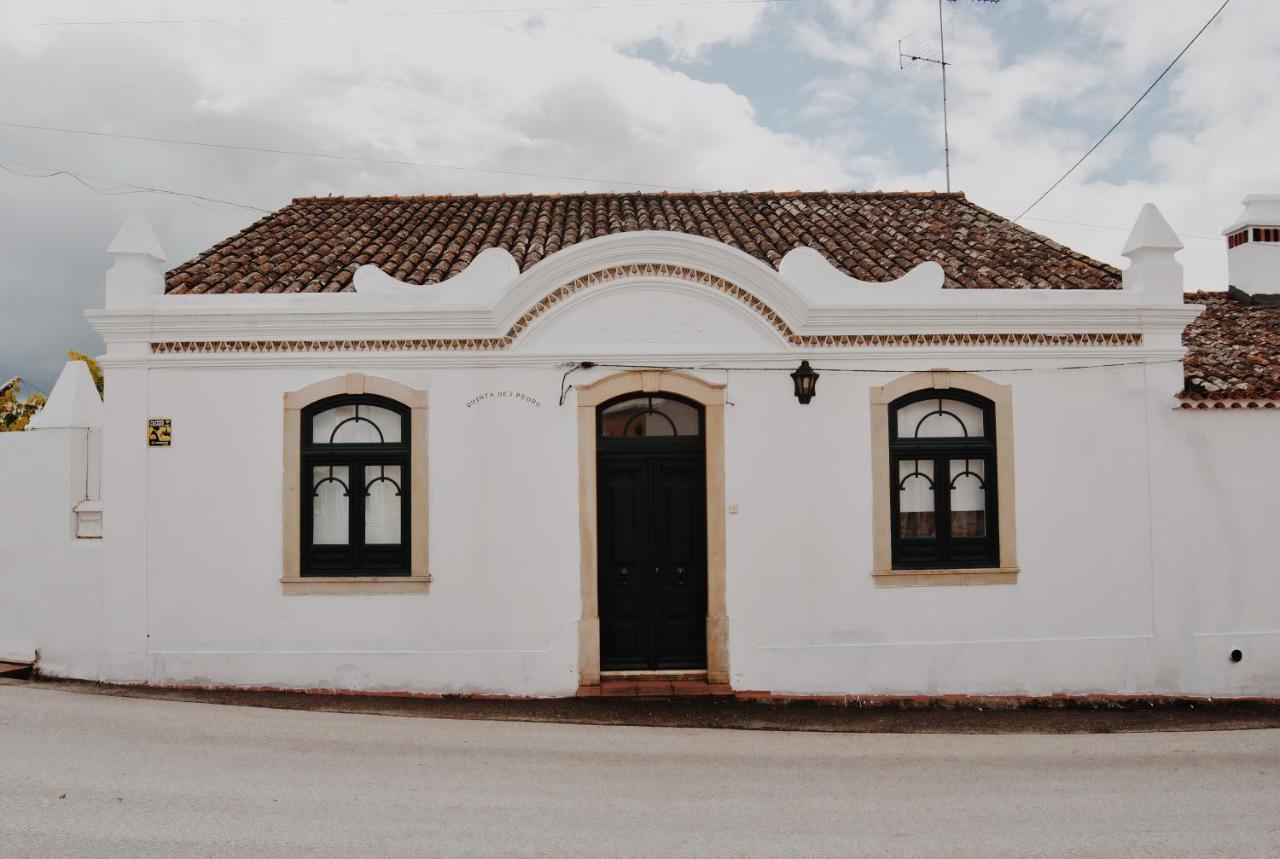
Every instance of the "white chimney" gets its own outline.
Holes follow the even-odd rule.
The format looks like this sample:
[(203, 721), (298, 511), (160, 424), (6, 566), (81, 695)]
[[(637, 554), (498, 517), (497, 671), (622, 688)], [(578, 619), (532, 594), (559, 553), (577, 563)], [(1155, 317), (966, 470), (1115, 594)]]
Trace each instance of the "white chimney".
[(1239, 218), (1222, 233), (1227, 237), (1228, 255), (1228, 279), (1229, 289), (1237, 299), (1250, 303), (1271, 306), (1280, 306), (1280, 194), (1252, 194), (1244, 198), (1244, 209)]

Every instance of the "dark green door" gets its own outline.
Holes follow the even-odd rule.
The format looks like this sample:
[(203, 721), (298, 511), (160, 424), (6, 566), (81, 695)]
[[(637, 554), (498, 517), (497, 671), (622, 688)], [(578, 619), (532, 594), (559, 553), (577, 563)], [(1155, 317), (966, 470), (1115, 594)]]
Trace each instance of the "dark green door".
[[(671, 398), (645, 396), (604, 406), (598, 443), (598, 593), (601, 630), (601, 666), (602, 670), (698, 669), (706, 667), (706, 575), (705, 460), (702, 442), (700, 408)], [(619, 411), (633, 415), (630, 422), (616, 419)]]

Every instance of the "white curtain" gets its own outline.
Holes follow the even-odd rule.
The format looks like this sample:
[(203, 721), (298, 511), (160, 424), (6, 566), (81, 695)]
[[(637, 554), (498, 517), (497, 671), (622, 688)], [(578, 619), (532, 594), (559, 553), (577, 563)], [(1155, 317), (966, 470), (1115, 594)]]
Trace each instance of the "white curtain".
[(400, 466), (377, 466), (367, 468), (365, 475), (367, 494), (365, 501), (365, 543), (370, 544), (397, 544), (401, 542), (401, 511), (402, 495), (399, 487), (403, 486)]
[(960, 437), (979, 438), (983, 436), (983, 413), (981, 409), (964, 402), (944, 398), (923, 400), (902, 407), (897, 411), (898, 433), (899, 438), (951, 438)]
[(951, 535), (959, 537), (978, 537), (986, 535), (985, 520), (985, 463), (981, 460), (951, 460), (949, 466), (951, 485), (950, 505), (951, 509)]
[(344, 405), (318, 413), (312, 419), (312, 442), (317, 444), (340, 443), (397, 443), (401, 441), (402, 416), (390, 410), (370, 405)]
[(343, 545), (349, 542), (349, 498), (346, 488), (350, 486), (348, 466), (314, 467), (312, 471), (313, 511), (313, 522), (312, 543), (318, 545)]
[(899, 497), (899, 519), (900, 537), (935, 537), (934, 489), (932, 483), (934, 476), (934, 464), (932, 460), (901, 460), (899, 464), (898, 480), (901, 486)]

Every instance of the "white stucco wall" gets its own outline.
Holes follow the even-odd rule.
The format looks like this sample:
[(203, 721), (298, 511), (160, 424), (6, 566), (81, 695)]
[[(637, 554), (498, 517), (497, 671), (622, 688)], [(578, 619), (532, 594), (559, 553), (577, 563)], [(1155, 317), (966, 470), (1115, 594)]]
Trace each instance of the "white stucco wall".
[(4, 489), (0, 494), (0, 540), (4, 546), (0, 563), (0, 660), (30, 662), (38, 653), (43, 664), (55, 672), (88, 677), (96, 676), (99, 645), (97, 616), (101, 540), (77, 540), (74, 506), (86, 497), (89, 429), (59, 428), (0, 433), (0, 468)]
[[(1168, 625), (1177, 631), (1175, 657), (1185, 691), (1199, 694), (1280, 696), (1280, 529), (1277, 517), (1280, 501), (1280, 413), (1269, 410), (1249, 412), (1181, 412), (1171, 415), (1152, 445), (1159, 467), (1153, 487), (1156, 559), (1168, 601)], [(1228, 655), (1239, 648), (1244, 659), (1232, 664)]]
[[(501, 370), (369, 372), (429, 391), (428, 436), (431, 591), (426, 595), (282, 596), (282, 393), (334, 375), (333, 370), (279, 370), (248, 374), (202, 370), (149, 372), (147, 411), (173, 419), (173, 447), (142, 449), (148, 481), (143, 524), (151, 551), (145, 560), (148, 629), (146, 678), (177, 682), (451, 691), (504, 691), (514, 694), (551, 694), (575, 688), (578, 568), (575, 422), (570, 409), (556, 408), (558, 375)], [(541, 399), (541, 407), (503, 397), (465, 406), (475, 394), (499, 390), (521, 390)]]
[[(25, 630), (3, 640), (41, 649), (44, 669), (56, 674), (128, 682), (546, 695), (570, 695), (577, 687), (580, 568), (577, 425), (574, 393), (558, 404), (566, 363), (588, 360), (620, 366), (575, 371), (568, 382), (583, 384), (632, 366), (732, 368), (688, 371), (711, 382), (725, 384), (726, 553), (731, 683), (736, 689), (802, 694), (951, 694), (1149, 693), (1280, 696), (1280, 534), (1273, 521), (1280, 475), (1277, 412), (1190, 413), (1172, 408), (1181, 380), (1178, 335), (1187, 313), (1166, 281), (1173, 253), (1150, 251), (1119, 293), (1104, 295), (945, 295), (926, 271), (894, 293), (839, 280), (802, 255), (778, 272), (697, 240), (640, 236), (559, 253), (513, 281), (430, 293), (421, 305), (404, 304), (393, 282), (366, 296), (220, 296), (188, 301), (145, 297), (93, 317), (108, 342), (103, 482), (105, 517), (101, 587), (65, 588), (54, 604), (32, 595)], [(283, 393), (356, 371), (428, 391), (429, 594), (285, 596), (281, 590)], [(884, 588), (872, 580), (870, 390), (907, 370), (971, 370), (1012, 388), (1019, 578), (1013, 585)], [(651, 274), (581, 292), (535, 322), (510, 349), (499, 352), (401, 351), (153, 354), (148, 341), (373, 336), (498, 336), (545, 290), (631, 254), (635, 261), (694, 264), (766, 296), (796, 331), (1142, 331), (1142, 345), (1104, 347), (960, 346), (797, 349), (738, 301), (701, 285)], [(800, 407), (786, 375), (803, 353), (823, 372), (815, 401)], [(52, 553), (10, 580), (25, 595), (67, 563)], [(144, 431), (148, 417), (172, 418), (173, 446), (148, 449)], [(56, 518), (52, 501), (6, 512), (6, 522)], [(515, 276), (491, 255), (475, 277)], [(521, 392), (539, 403), (509, 397), (475, 398), (496, 390)], [(136, 257), (115, 272), (156, 272)], [(0, 464), (34, 460), (0, 448)], [(468, 305), (450, 296), (478, 294), (486, 301)]]
[(786, 408), (778, 378), (734, 380), (729, 423), (728, 500), (740, 503), (740, 514), (730, 517), (731, 640), (744, 659), (741, 687), (813, 694), (857, 690), (879, 693), (1114, 691), (1142, 691), (1150, 688), (1146, 640), (1151, 630), (1145, 459), (1141, 432), (1115, 434), (1113, 422), (1142, 425), (1141, 367), (1083, 372), (989, 374), (1013, 386), (1020, 579), (1013, 586), (881, 588), (873, 583), (868, 386), (887, 382), (890, 377), (827, 374), (810, 409)]
[[(726, 519), (731, 678), (735, 688), (804, 694), (1111, 693), (1279, 694), (1280, 581), (1274, 565), (1280, 538), (1270, 525), (1280, 465), (1263, 441), (1280, 428), (1275, 414), (1154, 411), (1166, 437), (1148, 459), (1142, 367), (1083, 371), (987, 374), (1013, 386), (1020, 579), (1012, 586), (880, 588), (872, 580), (869, 387), (889, 381), (891, 374), (825, 373), (813, 404), (799, 408), (784, 373), (707, 371), (695, 375), (729, 384), (726, 414), (726, 502), (739, 511)], [(349, 359), (341, 365), (429, 391), (430, 592), (425, 595), (283, 596), (281, 585), (281, 393), (336, 374), (334, 369), (150, 370), (143, 406), (125, 419), (146, 480), (139, 502), (122, 511), (109, 505), (108, 528), (145, 534), (137, 553), (110, 556), (111, 588), (142, 600), (121, 611), (146, 626), (131, 631), (142, 645), (140, 668), (113, 678), (152, 682), (550, 695), (576, 689), (579, 565), (576, 425), (572, 397), (558, 407), (560, 371), (543, 369), (392, 369)], [(173, 418), (174, 446), (147, 449), (141, 429), (148, 414)], [(1174, 656), (1162, 657), (1155, 635), (1162, 624), (1174, 624)], [(1156, 588), (1185, 590), (1186, 605), (1162, 609)], [(541, 403), (494, 397), (466, 406), (479, 393), (520, 390)], [(1226, 659), (1234, 646), (1247, 650), (1239, 666)]]

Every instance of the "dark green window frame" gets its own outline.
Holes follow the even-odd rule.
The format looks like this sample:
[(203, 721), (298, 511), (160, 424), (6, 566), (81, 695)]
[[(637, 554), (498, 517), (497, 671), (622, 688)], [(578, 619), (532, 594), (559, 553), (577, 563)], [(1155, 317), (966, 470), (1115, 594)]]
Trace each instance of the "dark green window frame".
[[(303, 577), (387, 577), (410, 576), (411, 506), (410, 490), (411, 414), (409, 407), (390, 399), (373, 395), (339, 395), (310, 404), (302, 411), (300, 449), (301, 513), (300, 530), (300, 572)], [(400, 419), (400, 441), (376, 443), (329, 443), (313, 441), (313, 420), (316, 415), (339, 406), (373, 406), (394, 412)], [(365, 539), (365, 506), (373, 485), (382, 482), (391, 482), (400, 500), (400, 542), (395, 544), (366, 544)], [(320, 485), (330, 481), (339, 482), (348, 500), (348, 538), (345, 544), (313, 544), (314, 504)], [(400, 481), (385, 476), (385, 468), (399, 466)], [(313, 476), (316, 468), (329, 470), (329, 475), (316, 482)], [(333, 476), (339, 468), (345, 468), (346, 480)]]
[[(993, 402), (976, 394), (957, 389), (926, 389), (905, 395), (890, 403), (888, 410), (890, 498), (893, 569), (972, 569), (997, 567), (1000, 559), (999, 545), (995, 407)], [(898, 414), (904, 407), (930, 400), (939, 401), (939, 410), (946, 400), (960, 401), (981, 410), (983, 429), (981, 436), (969, 435), (967, 431), (954, 437), (937, 438), (899, 435)], [(980, 480), (984, 498), (984, 533), (979, 536), (953, 532), (952, 491), (959, 476)], [(933, 526), (931, 535), (905, 534), (911, 530), (901, 510), (901, 493), (907, 479), (925, 480), (932, 491), (933, 505)], [(952, 463), (963, 463), (961, 474), (952, 477)], [(902, 477), (903, 463), (911, 467), (911, 473)], [(981, 462), (981, 477), (973, 466)]]

